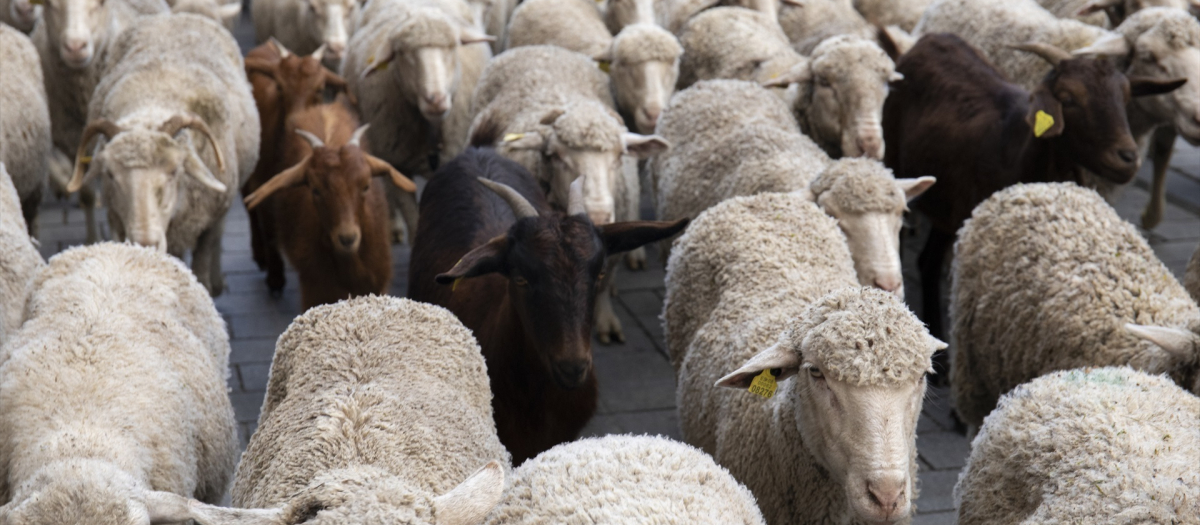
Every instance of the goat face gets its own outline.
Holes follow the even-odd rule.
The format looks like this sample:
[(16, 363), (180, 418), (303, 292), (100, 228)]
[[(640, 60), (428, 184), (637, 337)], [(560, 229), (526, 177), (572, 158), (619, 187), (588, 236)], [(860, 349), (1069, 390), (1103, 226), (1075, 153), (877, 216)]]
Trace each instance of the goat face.
[(372, 171), (357, 147), (348, 145), (340, 148), (315, 148), (305, 179), (322, 231), (328, 235), (328, 241), (336, 254), (353, 255), (357, 253), (362, 239), (362, 226), (369, 209), (384, 209), (383, 182), (372, 177)]

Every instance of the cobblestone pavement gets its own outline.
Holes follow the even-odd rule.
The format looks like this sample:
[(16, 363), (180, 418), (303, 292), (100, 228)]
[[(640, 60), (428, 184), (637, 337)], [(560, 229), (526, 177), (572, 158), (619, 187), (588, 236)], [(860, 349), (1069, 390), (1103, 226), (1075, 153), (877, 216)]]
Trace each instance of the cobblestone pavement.
[[(681, 439), (675, 407), (674, 374), (666, 356), (659, 317), (664, 293), (662, 271), (657, 263), (649, 271), (633, 272), (623, 269), (618, 277), (620, 294), (613, 303), (627, 335), (626, 343), (609, 346), (594, 345), (595, 366), (600, 385), (599, 411), (585, 430), (585, 436), (613, 433), (649, 433)], [(254, 431), (267, 381), (276, 338), (300, 312), (295, 273), (289, 273), (287, 286), (279, 299), (268, 296), (263, 275), (251, 260), (247, 216), (240, 202), (229, 213), (223, 245), (222, 261), (229, 290), (215, 301), (230, 328), (232, 352), (229, 385), (240, 428), (243, 448)], [(954, 524), (952, 488), (969, 452), (970, 444), (954, 427), (948, 389), (930, 387), (918, 428), (921, 491), (917, 525)], [(1180, 142), (1173, 160), (1169, 183), (1171, 195), (1164, 223), (1146, 235), (1159, 257), (1179, 276), (1200, 239), (1200, 150)], [(75, 205), (48, 199), (40, 212), (41, 252), (46, 257), (84, 240), (83, 215)], [(1119, 196), (1116, 209), (1135, 224), (1148, 197), (1148, 167), (1144, 167), (1137, 182)], [(390, 292), (403, 296), (408, 270), (408, 247), (394, 247), (395, 275)], [(243, 19), (237, 35), (244, 47), (251, 42), (247, 36), (248, 20)], [(101, 212), (97, 213), (105, 238), (109, 234)], [(656, 250), (650, 249), (648, 261), (659, 261)]]

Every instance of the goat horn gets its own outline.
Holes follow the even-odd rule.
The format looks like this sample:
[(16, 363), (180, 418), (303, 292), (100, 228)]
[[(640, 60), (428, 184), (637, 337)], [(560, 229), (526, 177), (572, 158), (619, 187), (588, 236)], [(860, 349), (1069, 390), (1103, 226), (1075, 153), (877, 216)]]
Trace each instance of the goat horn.
[(360, 141), (362, 137), (370, 126), (369, 122), (359, 127), (353, 132), (352, 136), (347, 145), (352, 145), (360, 148)]
[(537, 217), (539, 214), (532, 204), (515, 190), (509, 186), (504, 184), (479, 177), (479, 181), (494, 192), (508, 203), (517, 219), (529, 217)]
[(1010, 48), (1028, 52), (1035, 54), (1050, 63), (1053, 67), (1058, 68), (1061, 62), (1072, 58), (1071, 54), (1053, 45), (1039, 42), (1032, 42), (1030, 43), (1020, 44), (1009, 46)]
[(277, 50), (281, 56), (281, 58), (286, 58), (291, 55), (291, 52), (279, 41), (274, 37), (270, 37), (270, 41)]
[(583, 177), (580, 177), (571, 183), (569, 187), (567, 212), (568, 210), (568, 215), (577, 215), (586, 213), (586, 209), (584, 204), (583, 185)]
[(193, 115), (175, 115), (168, 120), (160, 127), (160, 131), (168, 135), (173, 137), (184, 129), (191, 129), (196, 131), (203, 135), (209, 142), (212, 147), (217, 163), (218, 171), (224, 174), (225, 168), (225, 164), (221, 150), (211, 131), (205, 122), (199, 118)]
[(252, 210), (268, 197), (280, 189), (294, 185), (300, 182), (304, 176), (312, 155), (308, 155), (295, 165), (277, 174), (264, 183), (249, 195), (246, 196), (243, 201), (247, 210)]
[(99, 119), (88, 124), (82, 134), (76, 154), (73, 175), (67, 187), (67, 191), (72, 193), (79, 190), (84, 185), (84, 165), (89, 162), (81, 160), (86, 157), (87, 147), (95, 135), (101, 134), (110, 139), (125, 130), (108, 119)]
[(310, 132), (300, 129), (296, 129), (295, 132), (306, 140), (310, 145), (313, 149), (325, 147), (325, 143), (318, 137)]
[(322, 61), (325, 52), (327, 48), (327, 44), (323, 44), (315, 50), (310, 56), (319, 62)]

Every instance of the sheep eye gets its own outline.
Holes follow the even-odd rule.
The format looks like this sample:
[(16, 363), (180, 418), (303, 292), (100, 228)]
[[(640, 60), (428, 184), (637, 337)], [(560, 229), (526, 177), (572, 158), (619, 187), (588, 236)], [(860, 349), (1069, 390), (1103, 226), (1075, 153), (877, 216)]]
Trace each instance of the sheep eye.
[(514, 284), (518, 286), (524, 287), (528, 285), (528, 281), (524, 278), (520, 276), (515, 276), (513, 279)]
[(810, 377), (817, 379), (824, 379), (823, 372), (819, 369), (815, 367), (810, 367), (808, 370)]
[(826, 88), (830, 88), (831, 84), (827, 78), (823, 77), (818, 77), (817, 79), (817, 83), (819, 87)]

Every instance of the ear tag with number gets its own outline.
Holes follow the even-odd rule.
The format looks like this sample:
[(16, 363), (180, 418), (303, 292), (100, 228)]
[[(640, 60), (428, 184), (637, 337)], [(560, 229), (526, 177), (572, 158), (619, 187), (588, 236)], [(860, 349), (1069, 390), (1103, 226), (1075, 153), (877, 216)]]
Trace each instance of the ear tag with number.
[(774, 378), (780, 374), (780, 369), (766, 369), (753, 379), (748, 389), (749, 392), (762, 397), (769, 400), (775, 393), (777, 389), (777, 380)]
[(1054, 118), (1046, 112), (1039, 110), (1035, 116), (1035, 124), (1034, 128), (1035, 136), (1039, 138), (1047, 132), (1055, 123)]

